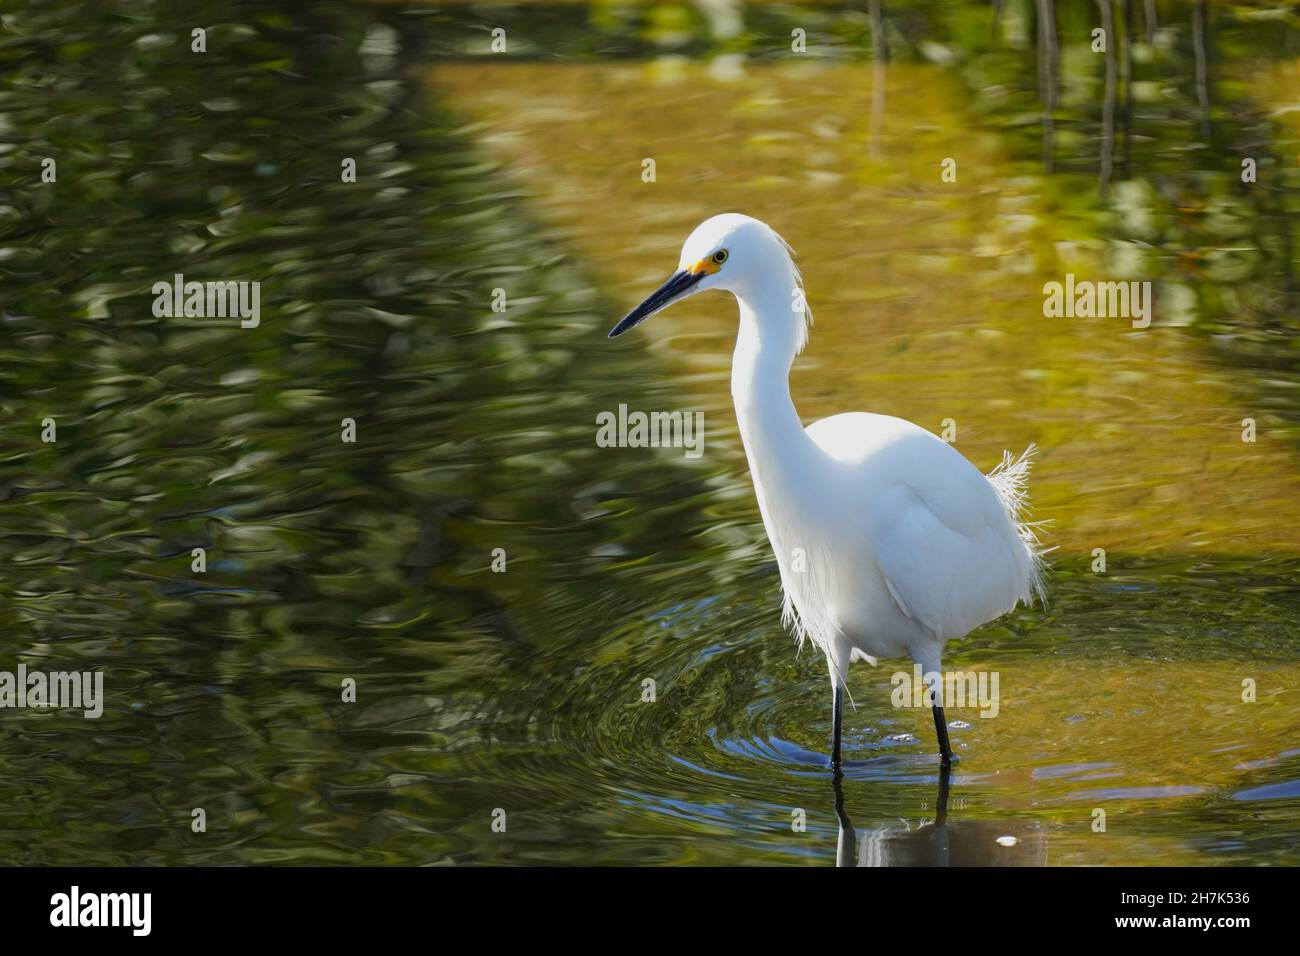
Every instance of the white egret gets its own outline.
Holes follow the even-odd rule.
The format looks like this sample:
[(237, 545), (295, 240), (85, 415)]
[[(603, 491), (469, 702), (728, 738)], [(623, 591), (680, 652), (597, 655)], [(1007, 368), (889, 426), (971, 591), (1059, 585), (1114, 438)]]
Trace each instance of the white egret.
[(803, 427), (789, 393), (788, 372), (806, 340), (810, 315), (789, 246), (765, 223), (741, 214), (722, 214), (702, 222), (684, 243), (677, 272), (609, 332), (612, 339), (685, 297), (713, 288), (731, 292), (739, 304), (739, 327), (732, 368), (732, 397), (760, 511), (778, 565), (784, 592), (783, 622), (825, 654), (833, 687), (833, 770), (841, 773), (842, 694), (851, 661), (910, 655), (926, 676), (943, 767), (953, 760), (938, 679), (944, 644), (1042, 594), (1042, 560), (1033, 533), (1021, 520), (1031, 447), (1017, 459), (1005, 453), (1001, 464), (987, 477), (945, 441), (906, 420), (872, 413), (842, 413)]

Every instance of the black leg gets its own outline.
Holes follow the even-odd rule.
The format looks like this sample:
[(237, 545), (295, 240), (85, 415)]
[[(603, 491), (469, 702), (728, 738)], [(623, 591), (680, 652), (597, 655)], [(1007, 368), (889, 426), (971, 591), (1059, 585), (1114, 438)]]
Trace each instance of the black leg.
[(944, 768), (951, 766), (953, 756), (949, 741), (946, 719), (943, 708), (932, 693), (932, 710), (941, 756), (941, 763)]
[(833, 734), (832, 757), (832, 769), (836, 778), (842, 774), (841, 748), (843, 685), (836, 680), (833, 685)]

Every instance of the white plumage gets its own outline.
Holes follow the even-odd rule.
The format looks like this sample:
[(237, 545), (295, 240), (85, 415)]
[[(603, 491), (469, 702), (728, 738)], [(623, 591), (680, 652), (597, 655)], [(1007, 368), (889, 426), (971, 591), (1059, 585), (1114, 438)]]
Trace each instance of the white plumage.
[[(676, 274), (611, 332), (615, 336), (678, 300), (712, 287), (732, 292), (739, 305), (740, 320), (732, 372), (732, 395), (762, 517), (779, 566), (785, 596), (784, 621), (824, 652), (835, 688), (836, 732), (834, 765), (838, 771), (840, 692), (852, 659), (910, 656), (928, 673), (940, 672), (943, 645), (1041, 594), (1041, 557), (1031, 530), (1021, 519), (1031, 448), (1018, 458), (1009, 456), (987, 477), (945, 441), (902, 419), (869, 413), (839, 414), (803, 427), (789, 394), (788, 369), (805, 342), (811, 314), (788, 246), (768, 225), (744, 215), (724, 214), (705, 221), (687, 238)], [(949, 754), (942, 708), (934, 711), (945, 764)]]

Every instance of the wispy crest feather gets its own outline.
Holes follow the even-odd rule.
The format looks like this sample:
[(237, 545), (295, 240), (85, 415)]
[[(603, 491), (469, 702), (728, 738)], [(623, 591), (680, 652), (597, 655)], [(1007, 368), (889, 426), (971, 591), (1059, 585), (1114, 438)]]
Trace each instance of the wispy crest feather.
[(804, 308), (804, 321), (800, 329), (796, 347), (796, 354), (800, 354), (806, 345), (809, 337), (809, 330), (813, 322), (813, 314), (808, 299), (801, 271), (796, 262), (796, 254), (791, 244), (768, 225), (769, 232), (778, 240), (789, 256), (793, 277), (802, 297)]

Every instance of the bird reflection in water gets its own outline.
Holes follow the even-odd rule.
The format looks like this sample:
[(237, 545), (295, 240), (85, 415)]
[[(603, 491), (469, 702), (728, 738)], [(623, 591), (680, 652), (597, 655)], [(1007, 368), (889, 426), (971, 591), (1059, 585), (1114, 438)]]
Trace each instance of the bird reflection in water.
[(836, 857), (836, 866), (1041, 866), (1047, 864), (1047, 836), (1033, 823), (987, 820), (948, 821), (948, 809), (951, 767), (941, 765), (933, 820), (914, 829), (906, 825), (872, 828), (858, 835), (845, 809), (842, 774), (833, 774), (835, 809), (839, 824)]

